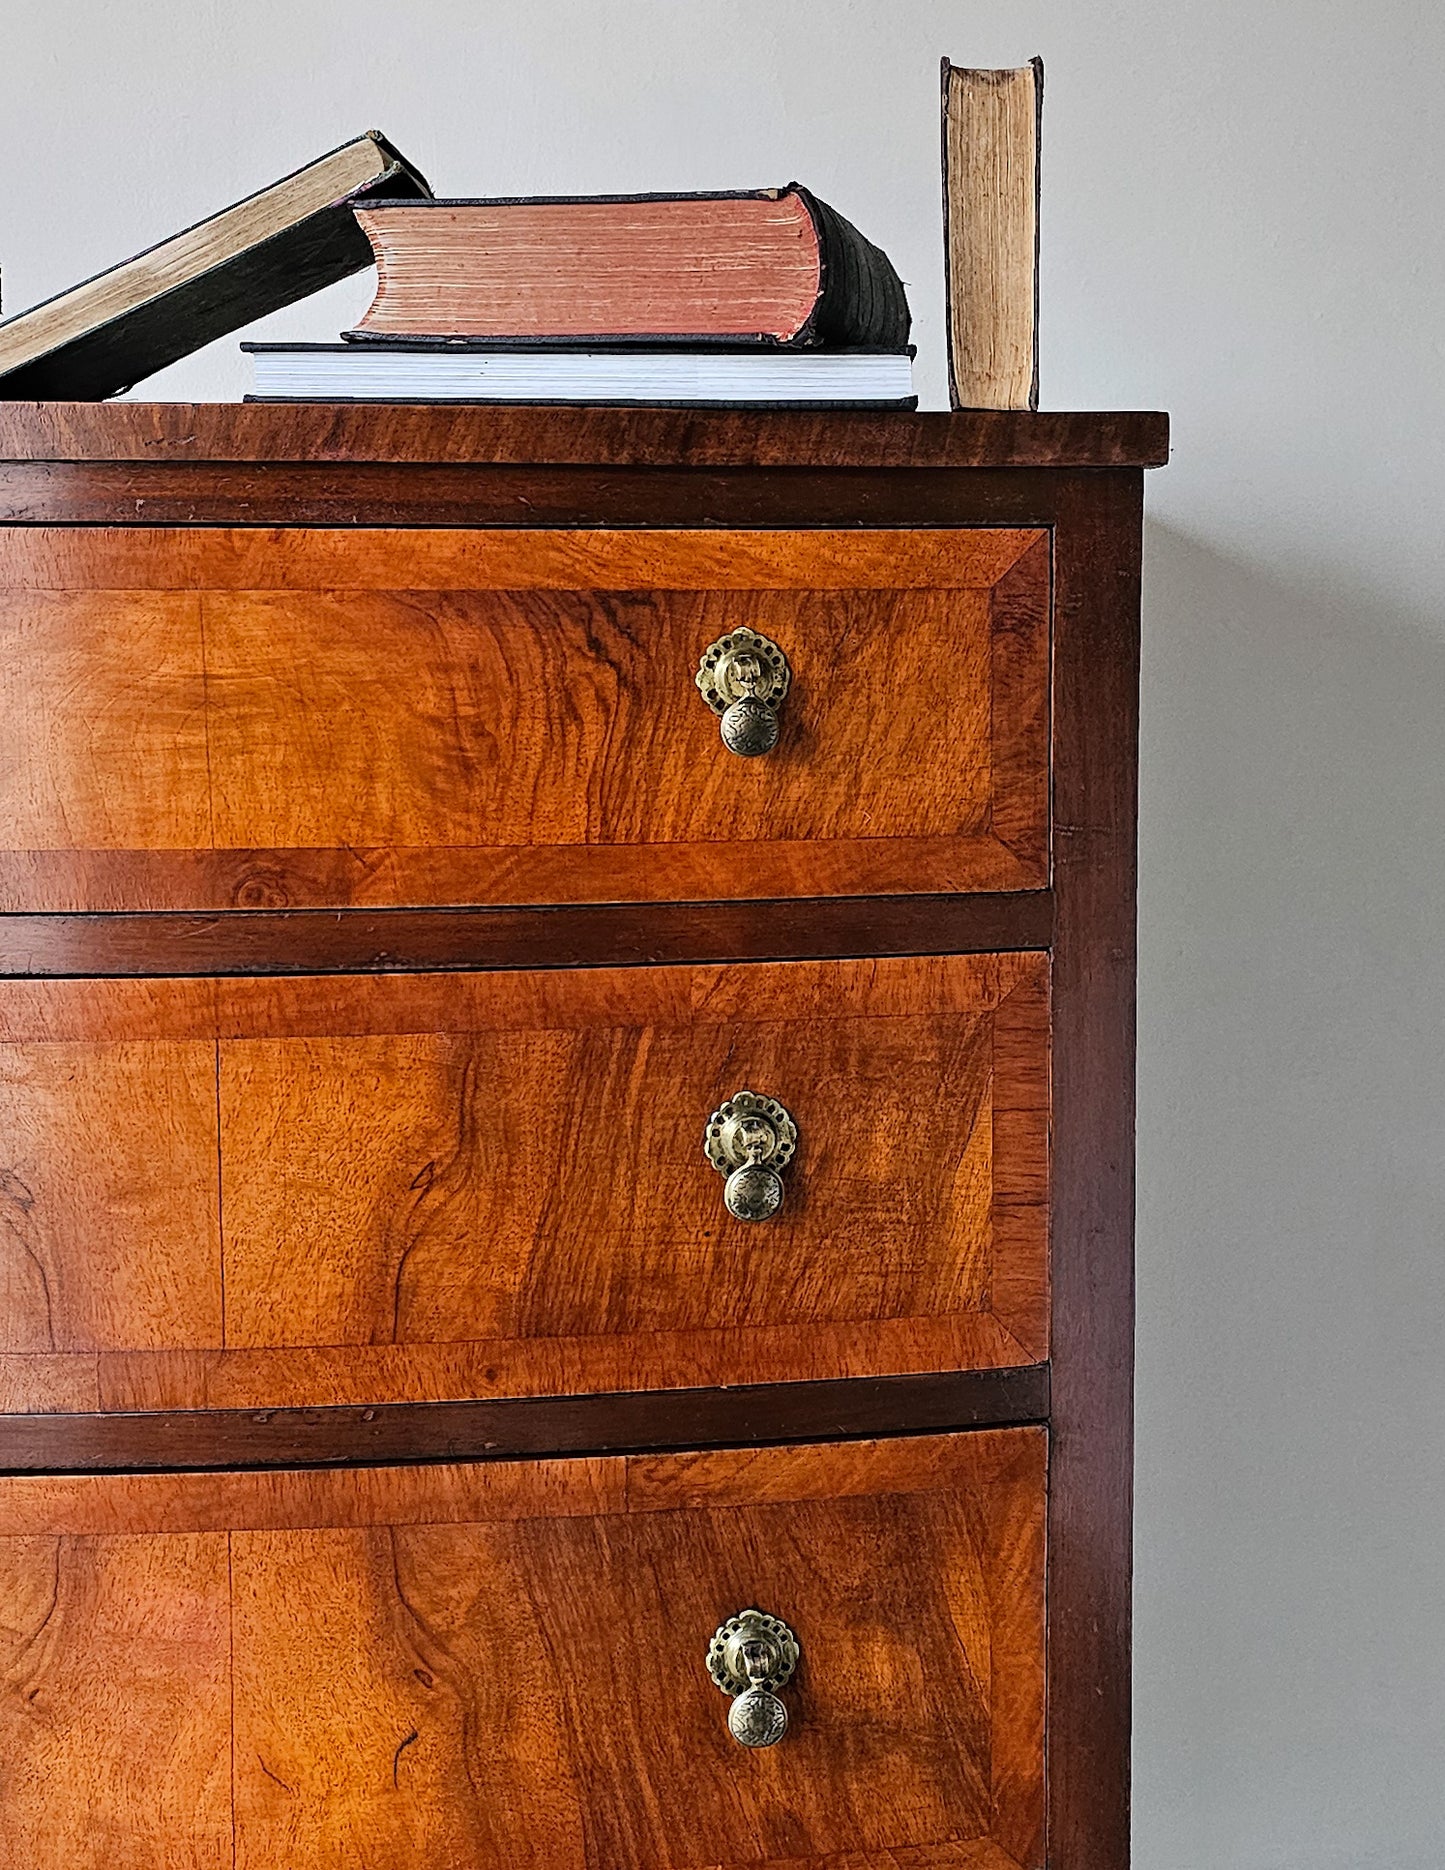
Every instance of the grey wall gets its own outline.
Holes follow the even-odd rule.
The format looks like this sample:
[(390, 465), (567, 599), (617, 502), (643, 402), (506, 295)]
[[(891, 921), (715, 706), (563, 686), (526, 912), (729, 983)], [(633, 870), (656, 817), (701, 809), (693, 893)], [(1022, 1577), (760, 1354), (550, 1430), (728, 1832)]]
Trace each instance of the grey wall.
[[(125, 7), (52, 0), (5, 10), (0, 116), (11, 184), (0, 204), (6, 309), (20, 309), (374, 123), (453, 194), (687, 188), (806, 180), (887, 246), (913, 289), (925, 400), (943, 403), (935, 104), (938, 55), (981, 65), (1047, 57), (1043, 391), (1047, 407), (1170, 407), (1176, 460), (1151, 480), (1142, 797), (1137, 1842), (1139, 1870), (1437, 1870), (1445, 1854), (1445, 1460), (1442, 1456), (1445, 1170), (1442, 545), (1442, 250), (1439, 207), (1445, 15), (1407, 0), (1218, 0), (1191, 7), (1140, 0), (939, 4), (932, 0), (713, 0), (713, 4), (320, 0), (131, 0)], [(146, 395), (234, 397), (244, 381), (230, 341), (155, 379)], [(326, 338), (369, 299), (361, 279), (269, 321), (268, 334)]]

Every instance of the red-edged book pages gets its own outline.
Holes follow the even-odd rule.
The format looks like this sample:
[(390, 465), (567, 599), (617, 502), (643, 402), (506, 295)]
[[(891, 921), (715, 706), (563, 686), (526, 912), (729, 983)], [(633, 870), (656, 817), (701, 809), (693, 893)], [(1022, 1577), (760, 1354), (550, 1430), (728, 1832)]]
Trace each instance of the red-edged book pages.
[(376, 253), (377, 297), (351, 338), (388, 341), (605, 342), (818, 345), (903, 349), (910, 318), (902, 285), (886, 256), (832, 209), (798, 186), (747, 194), (633, 196), (486, 201), (371, 202), (355, 212)]

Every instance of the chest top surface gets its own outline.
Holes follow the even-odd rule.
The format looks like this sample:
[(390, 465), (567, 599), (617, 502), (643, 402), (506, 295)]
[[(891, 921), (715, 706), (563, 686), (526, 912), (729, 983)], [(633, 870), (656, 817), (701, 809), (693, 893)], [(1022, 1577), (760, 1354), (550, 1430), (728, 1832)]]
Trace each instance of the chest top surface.
[(176, 463), (181, 462), (294, 462), (648, 467), (997, 468), (1144, 468), (1163, 465), (1168, 459), (1168, 417), (1158, 412), (1063, 412), (967, 411), (954, 413), (693, 411), (669, 409), (524, 407), (461, 405), (311, 405), (0, 402), (0, 462)]

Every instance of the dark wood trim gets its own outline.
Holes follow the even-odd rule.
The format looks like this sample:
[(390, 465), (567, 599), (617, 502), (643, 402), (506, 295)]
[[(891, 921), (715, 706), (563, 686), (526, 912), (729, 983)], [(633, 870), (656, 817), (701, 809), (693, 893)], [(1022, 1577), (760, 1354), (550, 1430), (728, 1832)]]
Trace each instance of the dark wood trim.
[(1048, 1861), (1053, 1870), (1126, 1870), (1129, 1858), (1134, 1142), (1136, 796), (1142, 475), (1123, 473), (1097, 478), (1087, 493), (1066, 489), (1056, 533), (1053, 800), (1056, 917), (1053, 1018), (1052, 1395), (1049, 1510)]
[(0, 1415), (0, 1473), (222, 1470), (486, 1460), (861, 1438), (1043, 1422), (1048, 1414), (1049, 1367), (1042, 1364), (994, 1370), (740, 1387), (559, 1397), (274, 1410), (181, 1410), (139, 1413)]
[(0, 978), (54, 978), (481, 970), (1029, 951), (1048, 947), (1052, 934), (1052, 896), (1039, 892), (632, 905), (620, 904), (523, 908), (0, 914)]
[(185, 404), (0, 403), (0, 458), (65, 461), (467, 462), (541, 466), (572, 463), (598, 466), (993, 467), (1109, 467), (1161, 465), (1168, 457), (1168, 417), (1158, 412), (1062, 412), (968, 411), (951, 413), (702, 411), (655, 408)]
[(0, 462), (0, 524), (342, 528), (748, 528), (776, 530), (817, 526), (895, 528), (1051, 523), (1060, 479), (1058, 472), (1031, 468), (963, 469), (756, 468), (732, 469), (350, 463), (247, 464), (159, 461), (119, 464), (103, 462)]

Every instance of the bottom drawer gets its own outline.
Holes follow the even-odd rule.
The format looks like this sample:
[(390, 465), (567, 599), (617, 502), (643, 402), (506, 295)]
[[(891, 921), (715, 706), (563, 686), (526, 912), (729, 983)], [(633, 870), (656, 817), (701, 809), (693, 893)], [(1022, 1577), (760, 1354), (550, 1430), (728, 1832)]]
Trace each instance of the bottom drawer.
[[(659, 1870), (746, 1865), (758, 1870), (1004, 1870), (1042, 1858), (1045, 1433), (1035, 1428), (860, 1443), (406, 1469), (0, 1480), (0, 1863), (47, 1870), (571, 1870)], [(714, 1628), (751, 1606), (785, 1619), (800, 1645), (783, 1739), (766, 1749), (739, 1746), (706, 1663)]]

